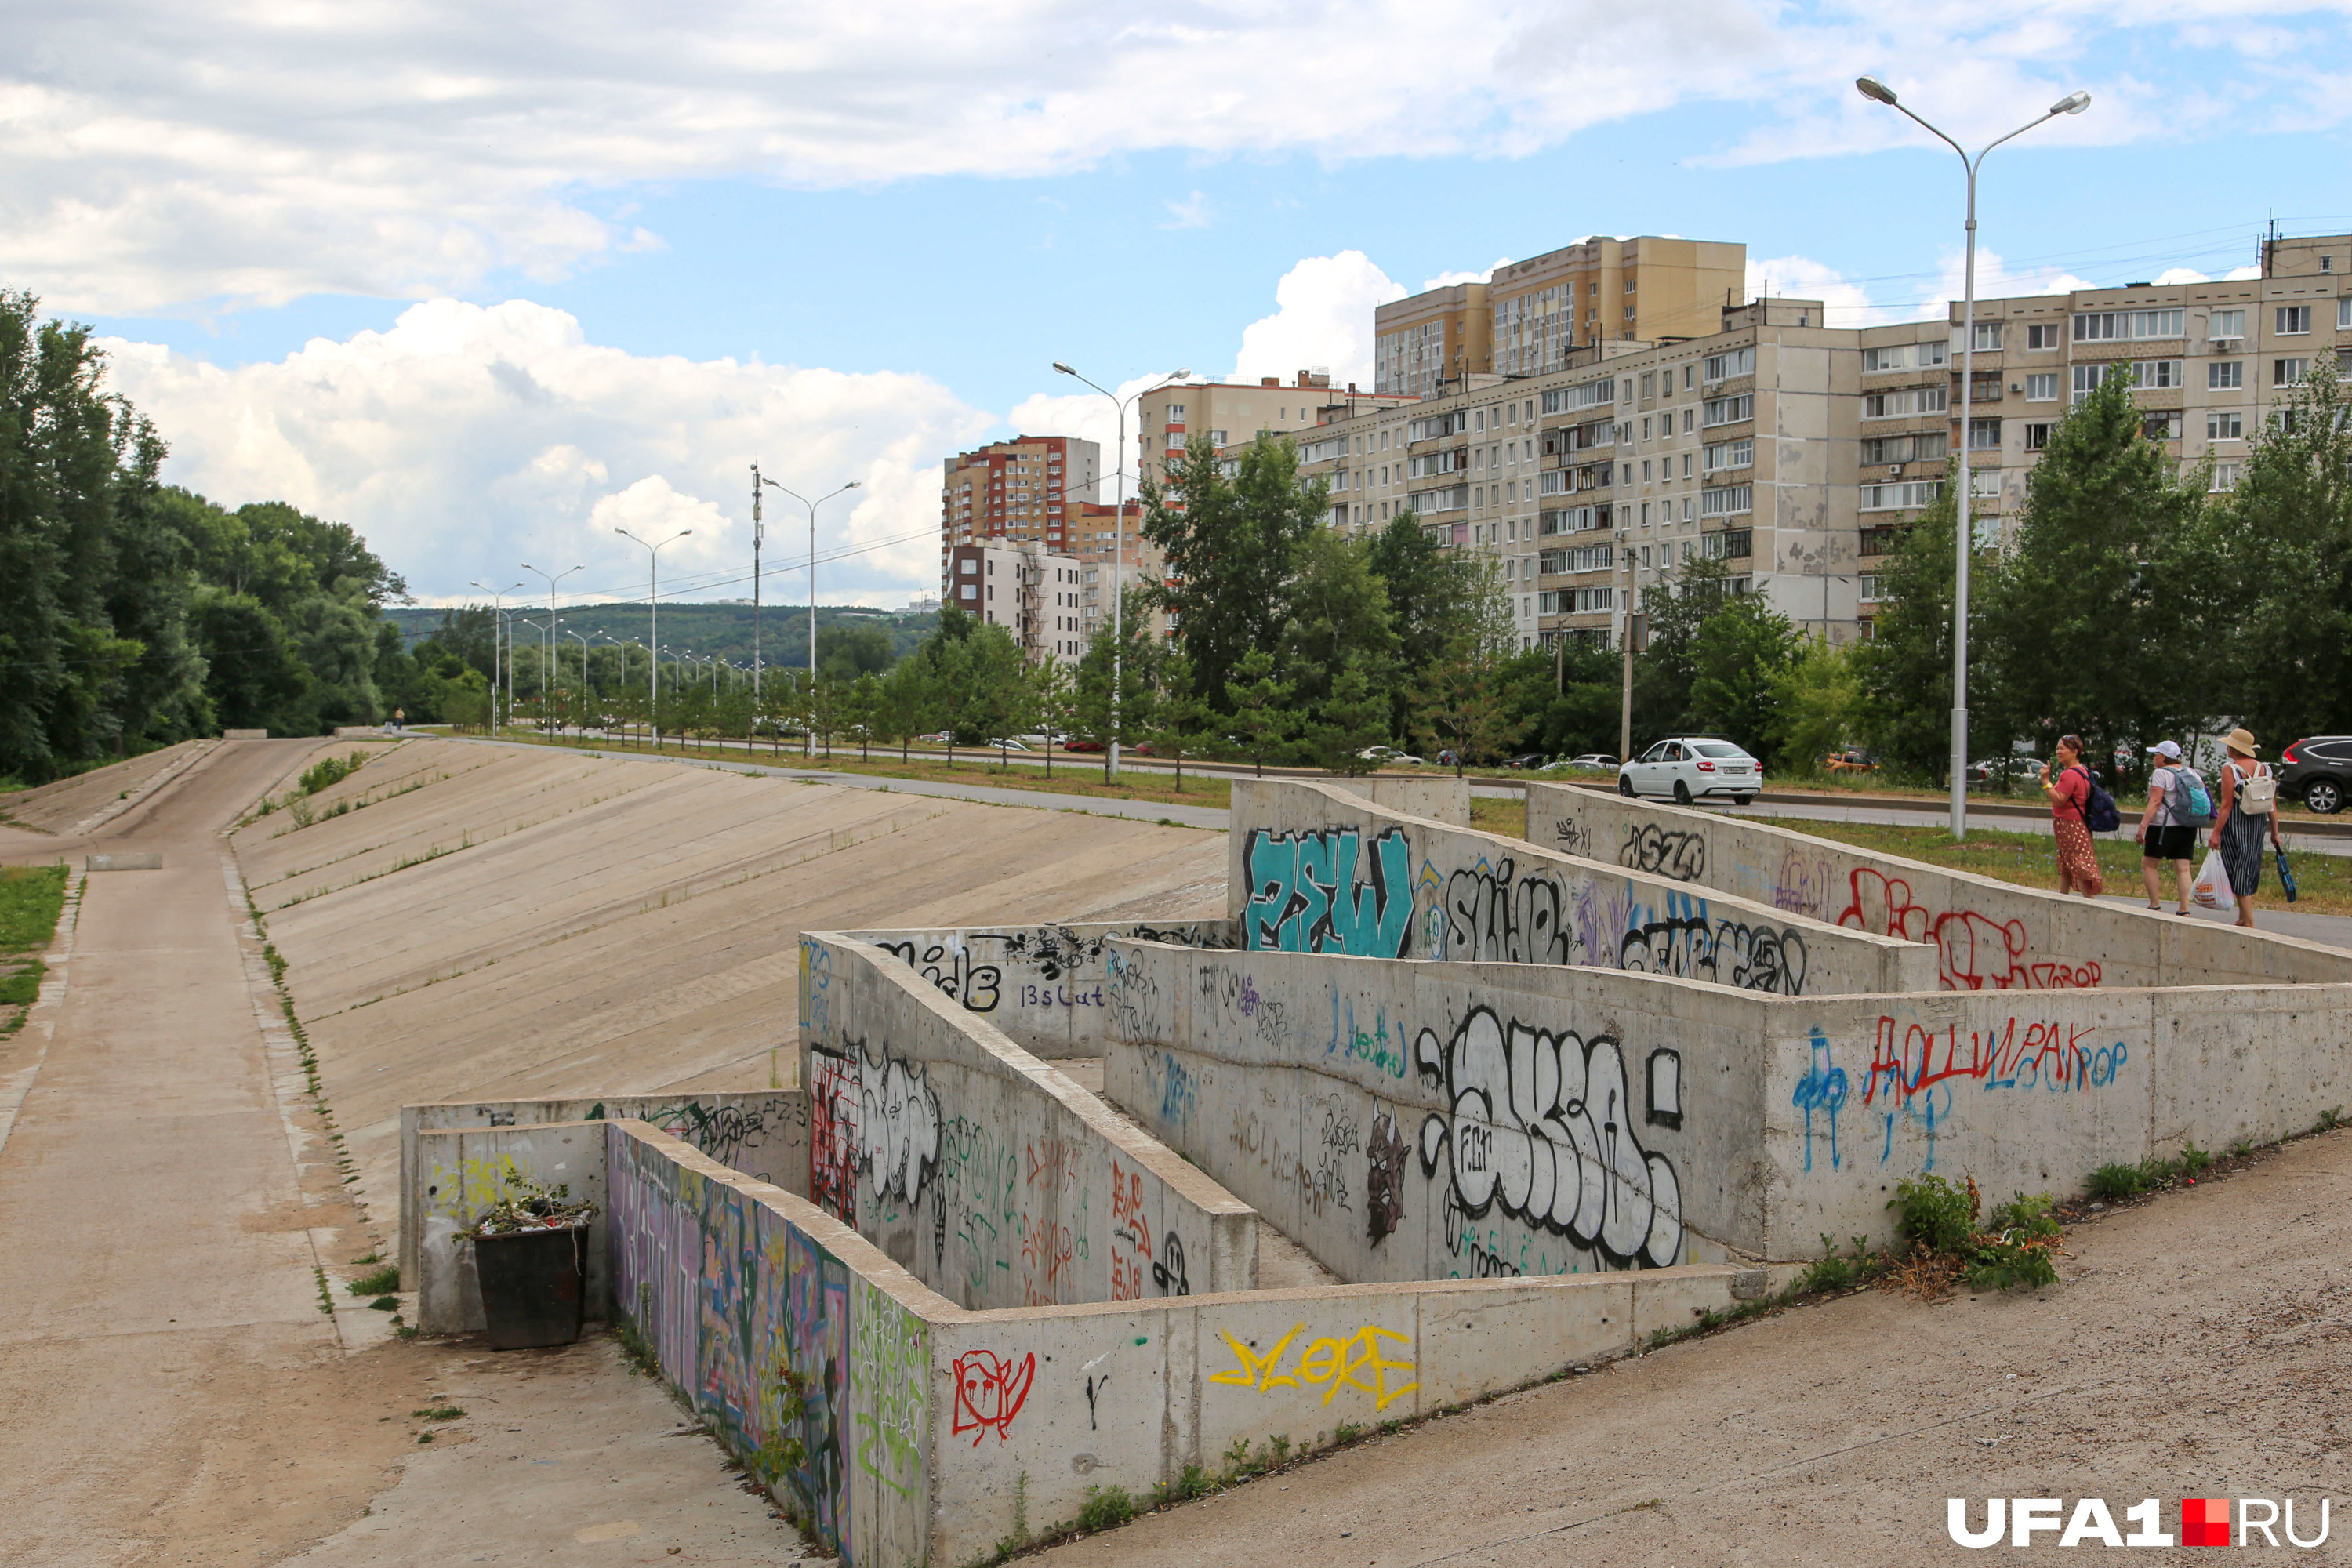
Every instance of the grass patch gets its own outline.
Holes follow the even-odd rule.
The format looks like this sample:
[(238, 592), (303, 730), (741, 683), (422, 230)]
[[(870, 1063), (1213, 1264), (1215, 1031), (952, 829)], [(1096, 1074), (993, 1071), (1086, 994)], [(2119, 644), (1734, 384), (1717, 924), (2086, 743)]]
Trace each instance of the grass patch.
[(353, 1295), (378, 1296), (399, 1289), (399, 1271), (397, 1264), (386, 1264), (354, 1280), (347, 1286), (348, 1292)]
[(0, 868), (0, 1038), (22, 1028), (47, 971), (41, 960), (25, 955), (47, 947), (61, 914), (68, 873), (63, 866)]
[(1470, 804), (1470, 826), (1475, 830), (1512, 837), (1526, 837), (1527, 808), (1526, 798), (1523, 793), (1506, 797), (1492, 797), (1473, 795)]
[[(1971, 824), (1967, 840), (1956, 843), (1943, 828), (1770, 817), (1775, 826), (1885, 854), (1895, 855), (2047, 891), (2056, 890), (2053, 839), (2047, 834), (2002, 831)], [(2297, 913), (2352, 914), (2352, 857), (2305, 852), (2291, 856), (2301, 895), (2292, 909)], [(2108, 893), (2142, 893), (2140, 845), (2126, 832), (2116, 838), (2094, 838)], [(2263, 884), (2256, 896), (2257, 912), (2288, 909), (2273, 873), (2266, 870)], [(2168, 910), (2174, 892), (2168, 868), (2162, 886)], [(2126, 816), (2126, 829), (2136, 819), (2136, 808)]]
[(412, 1410), (412, 1418), (431, 1422), (444, 1422), (456, 1420), (464, 1417), (467, 1413), (462, 1408), (448, 1404)]

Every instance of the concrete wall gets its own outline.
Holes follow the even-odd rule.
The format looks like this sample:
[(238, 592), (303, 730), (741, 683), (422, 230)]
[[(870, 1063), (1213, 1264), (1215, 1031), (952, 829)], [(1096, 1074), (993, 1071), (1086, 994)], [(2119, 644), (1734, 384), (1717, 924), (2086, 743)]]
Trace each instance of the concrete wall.
[(828, 1548), (865, 1568), (971, 1563), (1013, 1532), (1017, 1494), (1034, 1529), (1074, 1519), (1090, 1486), (1118, 1486), (1142, 1497), (1195, 1465), (1217, 1474), (1235, 1442), (1261, 1448), (1276, 1435), (1304, 1449), (1334, 1440), (1340, 1426), (1412, 1417), (1636, 1350), (1645, 1338), (1761, 1288), (1756, 1275), (1705, 1267), (1616, 1276), (1345, 1288), (1164, 1299), (1031, 1310), (967, 1312), (929, 1289), (849, 1228), (781, 1189), (749, 1181), (641, 1124), (615, 1121), (604, 1126), (611, 1174), (613, 1310), (631, 1320), (654, 1349), (664, 1374), (761, 1485), (813, 1523)]
[(1236, 779), (1233, 783), (1227, 900), (1246, 949), (1340, 952), (1361, 956), (1589, 965), (1696, 977), (1746, 990), (1790, 995), (1933, 990), (1936, 955), (1917, 942), (1853, 931), (1738, 897), (1697, 893), (1669, 878), (1567, 856), (1534, 845), (1391, 812), (1318, 783)]
[(1939, 985), (1948, 990), (2352, 982), (2352, 953), (2311, 942), (2117, 905), (2093, 903), (1895, 857), (1846, 847), (1811, 835), (1713, 813), (1633, 800), (1558, 784), (1530, 784), (1527, 807), (1528, 838), (1565, 852), (1613, 862), (1837, 924), (1933, 944)]
[(484, 1328), (473, 1247), (456, 1235), (505, 1193), (509, 1175), (543, 1186), (568, 1185), (571, 1197), (596, 1204), (589, 1237), (587, 1289), (590, 1316), (599, 1316), (607, 1294), (604, 1275), (608, 1213), (604, 1142), (597, 1124), (574, 1122), (421, 1132), (404, 1150), (404, 1185), (416, 1188), (417, 1242), (415, 1265), (403, 1264), (403, 1279), (418, 1292), (418, 1330), (428, 1334), (479, 1333)]
[[(1102, 945), (1111, 936), (1127, 936), (1213, 949), (1233, 947), (1236, 930), (1231, 921), (1129, 922), (1051, 922), (978, 928), (854, 931), (847, 935), (888, 950), (969, 1012), (983, 1016), (1024, 1049), (1047, 1059), (1102, 1056), (1107, 1034), (1102, 1025)], [(812, 977), (802, 974), (803, 991)]]
[(416, 1280), (430, 1175), (427, 1163), (418, 1158), (417, 1136), (422, 1131), (523, 1126), (620, 1118), (642, 1120), (750, 1176), (805, 1195), (807, 1168), (807, 1101), (798, 1089), (782, 1091), (593, 1097), (567, 1100), (449, 1101), (403, 1106), (400, 1115), (401, 1193), (397, 1258), (404, 1282)]
[(1591, 969), (1436, 964), (1274, 953), (1202, 953), (1120, 941), (1109, 1008), (1121, 1036), (1105, 1068), (1109, 1098), (1350, 1280), (1610, 1268), (1727, 1257), (1784, 1263), (1820, 1256), (1822, 1235), (1893, 1239), (1888, 1201), (1906, 1176), (1974, 1177), (1994, 1203), (2020, 1191), (2074, 1194), (2096, 1167), (2308, 1129), (2329, 1106), (2352, 1106), (2352, 986), (2193, 988), (1789, 998), (1735, 994), (1698, 983)]
[(1181, 1159), (1122, 1123), (1099, 1101), (883, 950), (834, 932), (806, 932), (802, 939), (801, 1080), (810, 1092), (809, 1195), (822, 1207), (851, 1226), (933, 1289), (971, 1309), (1111, 1300), (1253, 1289), (1256, 1281), (1257, 1215)]
[(1378, 776), (1349, 779), (1338, 776), (1324, 782), (1330, 787), (1365, 798), (1386, 810), (1465, 828), (1471, 826), (1471, 793), (1468, 779), (1447, 776), (1413, 777)]

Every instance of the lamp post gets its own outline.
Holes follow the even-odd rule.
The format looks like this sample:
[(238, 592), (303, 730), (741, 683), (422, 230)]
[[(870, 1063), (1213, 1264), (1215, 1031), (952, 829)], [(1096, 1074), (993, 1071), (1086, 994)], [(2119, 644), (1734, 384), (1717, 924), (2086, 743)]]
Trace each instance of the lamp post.
[[(1119, 741), (1123, 656), (1123, 565), (1125, 522), (1125, 426), (1128, 405), (1140, 397), (1149, 386), (1126, 400), (1087, 378), (1065, 363), (1054, 361), (1053, 367), (1056, 372), (1072, 377), (1112, 400), (1118, 416), (1118, 465), (1115, 477), (1114, 538), (1114, 654), (1111, 689), (1111, 737), (1106, 752), (1106, 776), (1116, 779), (1119, 771)], [(1190, 380), (1187, 367), (1161, 379), (1160, 384)]]
[(588, 694), (588, 638), (582, 634), (566, 629), (561, 634), (580, 642), (582, 676), (580, 711), (583, 721), (581, 727), (581, 734), (584, 741), (585, 727), (584, 721), (587, 712), (586, 700)]
[(653, 653), (649, 662), (649, 724), (654, 747), (659, 744), (658, 712), (657, 577), (657, 551), (668, 543), (690, 535), (693, 530), (683, 530), (659, 542), (649, 542), (616, 525), (615, 531), (646, 547), (649, 554), (649, 591), (648, 601), (649, 625), (647, 645)]
[(1973, 475), (1969, 454), (1972, 409), (1974, 329), (1973, 314), (1977, 181), (1983, 160), (1995, 147), (2062, 114), (2080, 114), (2090, 105), (2090, 94), (2078, 90), (2063, 99), (2033, 121), (1992, 142), (1971, 157), (1955, 140), (1900, 103), (1896, 94), (1874, 77), (1863, 76), (1854, 84), (1863, 96), (1901, 112), (1944, 142), (1961, 157), (1966, 174), (1966, 243), (1960, 427), (1957, 467), (1959, 474), (1954, 615), (1954, 686), (1951, 719), (1949, 784), (1949, 831), (1956, 841), (1965, 837), (1967, 828), (1968, 713), (1967, 692), (1968, 619), (1973, 525)]
[[(522, 569), (542, 576), (548, 581), (550, 625), (542, 647), (542, 670), (551, 668), (553, 647), (556, 641), (555, 624), (557, 612), (556, 585), (562, 578), (584, 568), (577, 565), (559, 573), (551, 574), (530, 563), (522, 563)], [(548, 680), (542, 674), (542, 719), (544, 723)]]
[[(816, 679), (816, 508), (824, 501), (861, 487), (861, 481), (850, 481), (813, 500), (793, 490), (772, 479), (758, 476), (755, 464), (755, 478), (760, 484), (777, 489), (780, 492), (801, 501), (807, 510), (809, 518), (809, 564), (810, 579), (809, 638), (809, 677), (812, 691)], [(814, 735), (804, 734), (804, 754), (814, 755)]]
[(505, 647), (507, 702), (510, 708), (512, 699), (511, 656), (510, 645), (506, 645), (506, 616), (502, 602), (505, 593), (513, 592), (525, 585), (519, 582), (504, 590), (493, 591), (478, 579), (469, 584), (492, 596), (494, 603), (494, 639), (490, 726), (493, 735), (500, 731), (498, 692), (501, 647)]

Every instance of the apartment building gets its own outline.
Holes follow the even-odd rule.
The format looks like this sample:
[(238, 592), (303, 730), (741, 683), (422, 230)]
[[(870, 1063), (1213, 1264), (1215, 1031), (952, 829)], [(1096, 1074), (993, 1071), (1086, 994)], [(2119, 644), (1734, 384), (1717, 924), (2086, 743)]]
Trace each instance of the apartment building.
[(949, 554), (955, 546), (982, 544), (993, 539), (1036, 542), (1055, 550), (1066, 545), (1076, 507), (1097, 501), (1100, 470), (1099, 445), (1072, 437), (1022, 437), (944, 458), (942, 495), (942, 593), (950, 599)]
[(1711, 332), (1720, 308), (1746, 300), (1745, 245), (1651, 237), (1625, 239), (1597, 237), (1498, 268), (1485, 281), (1457, 283), (1381, 306), (1375, 311), (1375, 392), (1428, 398), (1479, 374), (1536, 375), (1565, 367), (1572, 352), (1612, 341), (1655, 342)]
[[(1166, 570), (1165, 557), (1157, 545), (1142, 536), (1143, 506), (1138, 499), (1127, 501), (1122, 520), (1119, 509), (1108, 505), (1085, 506), (1076, 551), (1081, 564), (1080, 624), (1082, 637), (1091, 637), (1100, 619), (1110, 617), (1115, 601), (1114, 581), (1122, 581), (1130, 585), (1163, 579)], [(1163, 610), (1150, 613), (1153, 633), (1164, 639), (1169, 634), (1169, 619)]]
[(956, 543), (947, 547), (947, 600), (985, 624), (1003, 626), (1031, 664), (1055, 659), (1075, 662), (1084, 653), (1085, 638), (1080, 602), (1087, 563), (1077, 556), (1055, 550), (1037, 540), (993, 538), (975, 543)]
[[(2148, 284), (1978, 301), (1968, 450), (1980, 544), (2011, 538), (2024, 502), (2026, 482), (2062, 411), (2115, 375), (2128, 376), (2147, 434), (2189, 470), (2204, 470), (2214, 492), (2235, 488), (2250, 443), (2322, 353), (2352, 356), (2352, 235), (2263, 240), (2256, 277), (2163, 286)], [(1955, 303), (1952, 314), (1951, 418), (1958, 422), (1961, 307)]]
[(1270, 376), (1253, 384), (1213, 382), (1170, 383), (1148, 390), (1139, 397), (1139, 472), (1156, 484), (1165, 484), (1171, 464), (1205, 442), (1222, 454), (1247, 445), (1263, 433), (1291, 434), (1314, 427), (1339, 413), (1358, 414), (1380, 407), (1402, 406), (1410, 397), (1360, 392), (1354, 384), (1334, 390), (1327, 372), (1300, 370), (1289, 384)]

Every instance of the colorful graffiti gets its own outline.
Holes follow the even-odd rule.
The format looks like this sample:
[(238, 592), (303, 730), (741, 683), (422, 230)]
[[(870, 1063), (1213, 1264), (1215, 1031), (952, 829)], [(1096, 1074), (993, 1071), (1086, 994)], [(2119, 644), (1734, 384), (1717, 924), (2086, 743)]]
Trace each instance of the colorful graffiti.
[(1421, 1162), (1425, 1177), (1447, 1164), (1456, 1202), (1474, 1219), (1498, 1204), (1503, 1214), (1552, 1232), (1616, 1265), (1664, 1267), (1678, 1262), (1682, 1241), (1679, 1180), (1664, 1155), (1644, 1151), (1634, 1136), (1624, 1062), (1616, 1040), (1502, 1024), (1489, 1008), (1471, 1009), (1448, 1043), (1425, 1028), (1416, 1040), (1416, 1063), (1425, 1083), (1444, 1087), (1449, 1110), (1427, 1116), (1421, 1131)]
[(1571, 962), (1571, 934), (1562, 924), (1563, 900), (1560, 883), (1549, 875), (1536, 874), (1515, 879), (1513, 858), (1506, 856), (1490, 868), (1482, 858), (1476, 867), (1454, 870), (1447, 878), (1445, 901), (1447, 918), (1444, 956), (1453, 962), (1475, 961), (1563, 964)]
[(1391, 1234), (1403, 1216), (1402, 1193), (1407, 1151), (1394, 1119), (1384, 1112), (1374, 1115), (1371, 1133), (1366, 1144), (1367, 1167), (1366, 1184), (1369, 1242), (1376, 1246)]
[(1646, 910), (1635, 910), (1619, 943), (1619, 966), (1626, 970), (1703, 980), (1747, 990), (1792, 995), (1803, 994), (1808, 952), (1797, 931), (1710, 918), (1706, 901), (1678, 893), (1667, 895), (1665, 916), (1654, 919)]
[(1864, 867), (1849, 873), (1849, 900), (1836, 919), (1842, 926), (1935, 945), (1937, 951), (1939, 984), (1946, 990), (2091, 988), (2101, 984), (2102, 967), (2098, 963), (2029, 958), (2029, 938), (2023, 920), (1998, 921), (1973, 910), (1958, 910), (1937, 913), (1916, 900), (1908, 881)]
[(1409, 847), (1403, 829), (1389, 827), (1364, 847), (1360, 830), (1351, 827), (1277, 834), (1253, 827), (1244, 847), (1249, 883), (1244, 933), (1245, 948), (1401, 958), (1409, 952), (1413, 905)]
[(1848, 1097), (1849, 1084), (1843, 1069), (1832, 1063), (1829, 1040), (1818, 1026), (1811, 1033), (1811, 1055), (1810, 1066), (1792, 1093), (1792, 1103), (1804, 1116), (1804, 1170), (1810, 1173), (1814, 1167), (1817, 1113), (1825, 1128), (1831, 1170), (1842, 1169), (1837, 1118)]
[(926, 1071), (903, 1059), (868, 1058), (862, 1041), (845, 1041), (844, 1052), (812, 1047), (810, 1189), (814, 1199), (845, 1223), (856, 1224), (856, 1175), (862, 1172), (874, 1199), (894, 1198), (910, 1206), (919, 1202), (939, 1155), (941, 1121), (938, 1100), (925, 1080)]
[[(1307, 1343), (1286, 1371), (1281, 1369), (1284, 1354), (1307, 1326), (1301, 1321), (1264, 1356), (1224, 1329), (1219, 1333), (1235, 1358), (1235, 1366), (1211, 1374), (1209, 1382), (1265, 1393), (1276, 1388), (1325, 1387), (1322, 1404), (1328, 1407), (1343, 1388), (1354, 1388), (1371, 1396), (1376, 1413), (1418, 1388), (1418, 1369), (1412, 1335), (1368, 1324), (1343, 1337), (1318, 1337)], [(1382, 1342), (1394, 1342), (1405, 1347), (1406, 1360), (1389, 1355)], [(1391, 1377), (1407, 1375), (1414, 1381), (1391, 1383)]]
[(856, 1346), (852, 1406), (857, 1431), (856, 1461), (858, 1470), (900, 1498), (913, 1498), (922, 1482), (922, 1447), (928, 1427), (929, 1363), (927, 1323), (881, 1289), (859, 1276), (854, 1279), (855, 1305), (852, 1320)]
[(846, 1433), (850, 1374), (848, 1270), (844, 1262), (794, 1226), (786, 1235), (785, 1331), (790, 1364), (802, 1382), (801, 1411), (793, 1435), (799, 1442), (799, 1459), (785, 1478), (822, 1539), (845, 1544), (848, 1526)]
[(970, 1431), (974, 1447), (992, 1430), (1002, 1442), (1009, 1441), (1009, 1428), (1025, 1403), (1034, 1378), (1037, 1359), (1033, 1352), (1016, 1361), (985, 1350), (975, 1350), (958, 1356), (952, 1365), (955, 1401), (950, 1435), (960, 1436)]

